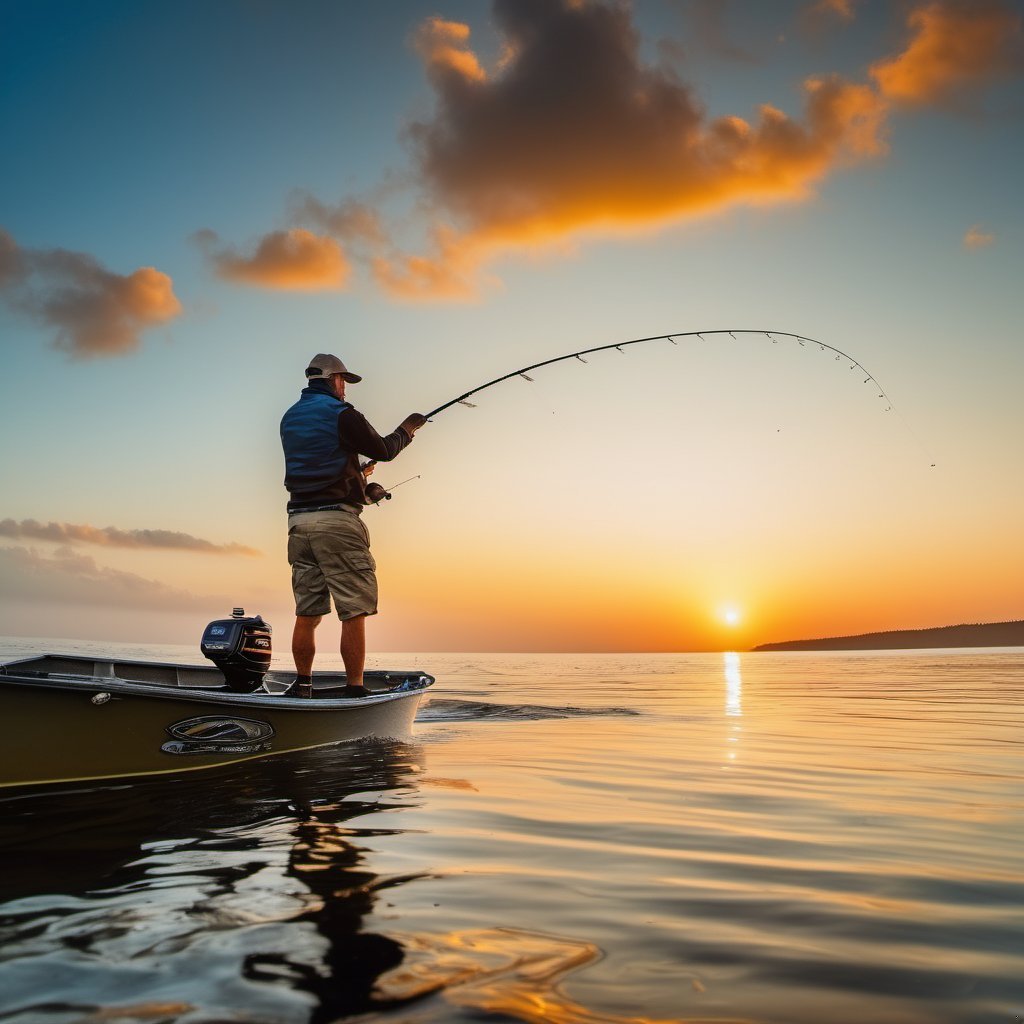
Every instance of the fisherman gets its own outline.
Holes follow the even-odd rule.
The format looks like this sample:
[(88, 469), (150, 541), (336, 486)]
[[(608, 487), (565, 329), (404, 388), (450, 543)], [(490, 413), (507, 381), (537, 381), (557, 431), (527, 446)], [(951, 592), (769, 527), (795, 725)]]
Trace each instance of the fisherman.
[[(412, 413), (392, 432), (382, 437), (345, 398), (346, 384), (356, 384), (363, 378), (349, 371), (337, 356), (318, 353), (304, 372), (308, 382), (297, 403), (286, 411), (279, 426), (286, 464), (285, 486), (291, 495), (287, 507), (289, 518), (288, 553), (297, 612), (291, 647), (297, 674), (291, 692), (301, 696), (312, 696), (312, 669), (315, 652), (315, 630), (333, 600), (341, 624), (340, 652), (345, 666), (347, 681), (344, 696), (359, 697), (369, 694), (363, 683), (366, 617), (377, 613), (378, 587), (367, 529), (360, 516), (364, 506), (390, 496), (379, 484), (367, 482), (376, 462), (393, 460), (412, 440), (414, 433), (427, 422), (422, 414)], [(372, 461), (360, 466), (359, 456)]]

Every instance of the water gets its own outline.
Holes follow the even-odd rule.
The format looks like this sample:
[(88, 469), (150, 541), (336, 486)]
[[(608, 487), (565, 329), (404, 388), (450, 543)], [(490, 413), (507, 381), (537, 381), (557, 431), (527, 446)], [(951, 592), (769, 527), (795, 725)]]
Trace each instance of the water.
[[(485, 656), (437, 655), (377, 658), (374, 667), (424, 667), (439, 679), (409, 742), (366, 742), (137, 784), (76, 785), (38, 795), (0, 793), (0, 933), (0, 1020), (36, 1024), (127, 1022), (322, 1024), (331, 1021), (581, 1024), (640, 1022), (1001, 1022), (1024, 1020), (1024, 766), (1024, 650), (866, 654)], [(4, 657), (45, 649), (110, 651), (115, 645), (5, 641)], [(119, 656), (198, 661), (193, 649), (121, 646)]]

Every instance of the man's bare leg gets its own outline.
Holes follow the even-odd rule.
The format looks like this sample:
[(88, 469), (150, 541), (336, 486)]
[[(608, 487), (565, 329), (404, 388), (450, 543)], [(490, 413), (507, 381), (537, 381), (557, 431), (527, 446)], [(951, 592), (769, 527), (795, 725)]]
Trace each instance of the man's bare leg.
[(340, 643), (340, 652), (345, 666), (347, 686), (362, 686), (365, 661), (365, 627), (366, 615), (360, 615), (349, 619), (343, 620)]
[(301, 678), (307, 678), (311, 677), (315, 651), (315, 630), (323, 616), (297, 616), (293, 632), (292, 643), (292, 651), (297, 676)]

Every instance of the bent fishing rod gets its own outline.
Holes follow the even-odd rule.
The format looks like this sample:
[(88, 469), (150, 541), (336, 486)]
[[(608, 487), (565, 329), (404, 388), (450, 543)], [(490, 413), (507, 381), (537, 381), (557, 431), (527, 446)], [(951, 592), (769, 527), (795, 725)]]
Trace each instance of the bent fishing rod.
[(425, 415), (428, 420), (458, 403), (473, 408), (477, 407), (467, 400), (472, 396), (504, 381), (518, 376), (532, 382), (533, 378), (526, 376), (529, 372), (556, 363), (573, 359), (585, 362), (584, 356), (614, 349), (620, 351), (629, 346), (664, 341), (677, 345), (677, 338), (696, 337), (703, 341), (706, 336), (729, 334), (735, 341), (737, 334), (765, 336), (776, 343), (778, 338), (787, 338), (795, 340), (802, 346), (809, 344), (818, 346), (820, 350), (834, 353), (837, 361), (846, 360), (850, 365), (850, 369), (858, 369), (865, 374), (864, 383), (874, 383), (879, 392), (878, 397), (887, 401), (887, 412), (893, 409), (891, 400), (877, 380), (862, 364), (847, 353), (835, 347), (806, 336), (787, 332), (758, 329), (714, 329), (700, 331), (678, 332), (641, 338), (589, 348), (538, 362), (510, 372), (480, 385), (445, 403)]
[[(850, 370), (859, 370), (864, 376), (863, 384), (874, 384), (878, 392), (877, 397), (886, 402), (886, 412), (894, 410), (927, 458), (928, 452), (909, 424), (894, 406), (885, 390), (876, 378), (855, 358), (839, 348), (805, 335), (790, 332), (735, 328), (680, 332), (640, 338), (588, 348), (531, 364), (504, 374), (477, 386), (444, 403), (425, 415), (428, 422), (442, 412), (458, 404), (471, 408), (477, 407), (468, 399), (489, 388), (516, 377), (533, 382), (530, 372), (557, 363), (574, 359), (587, 363), (585, 356), (614, 349), (621, 352), (629, 346), (666, 341), (678, 346), (677, 339), (695, 337), (703, 341), (709, 336), (728, 335), (737, 341), (737, 334), (765, 337), (778, 345), (780, 337), (794, 341), (802, 347), (817, 346), (820, 351), (834, 354), (835, 360), (848, 363)], [(929, 458), (930, 467), (937, 465)]]

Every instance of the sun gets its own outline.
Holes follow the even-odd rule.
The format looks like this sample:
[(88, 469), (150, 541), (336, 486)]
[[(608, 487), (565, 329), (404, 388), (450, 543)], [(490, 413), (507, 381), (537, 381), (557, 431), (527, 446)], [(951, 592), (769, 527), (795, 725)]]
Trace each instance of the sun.
[(722, 619), (728, 626), (733, 627), (737, 626), (742, 621), (742, 613), (736, 606), (730, 605), (726, 605), (720, 611), (720, 615)]

